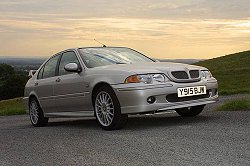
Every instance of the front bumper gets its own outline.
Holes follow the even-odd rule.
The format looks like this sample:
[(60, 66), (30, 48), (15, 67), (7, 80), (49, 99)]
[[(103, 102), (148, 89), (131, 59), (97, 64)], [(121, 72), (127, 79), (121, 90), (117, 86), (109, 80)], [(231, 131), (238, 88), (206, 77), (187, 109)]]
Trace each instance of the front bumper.
[[(218, 87), (216, 79), (209, 80), (211, 81), (206, 80), (202, 80), (198, 82), (190, 83), (178, 83), (172, 82), (161, 84), (153, 85), (137, 84), (139, 83), (131, 84), (124, 84), (112, 85), (113, 88), (117, 96), (121, 106), (121, 114), (135, 114), (146, 113), (154, 111), (164, 111), (187, 107), (209, 104), (218, 101), (218, 94), (217, 89)], [(209, 93), (207, 97), (200, 98), (197, 95), (195, 99), (184, 101), (168, 101), (166, 98), (167, 95), (172, 95), (177, 93), (177, 88), (186, 87), (199, 86), (203, 86), (201, 85), (205, 85)], [(146, 99), (151, 96), (155, 96), (156, 100), (153, 104), (149, 104)]]

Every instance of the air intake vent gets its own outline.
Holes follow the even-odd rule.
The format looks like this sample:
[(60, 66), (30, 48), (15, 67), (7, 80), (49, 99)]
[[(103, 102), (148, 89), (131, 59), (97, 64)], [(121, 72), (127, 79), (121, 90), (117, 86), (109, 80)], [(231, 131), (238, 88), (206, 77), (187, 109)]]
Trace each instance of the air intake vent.
[(189, 79), (188, 74), (184, 71), (174, 71), (170, 73), (177, 79)]
[(199, 70), (190, 70), (189, 73), (192, 79), (193, 78), (199, 78)]
[(201, 99), (208, 98), (210, 97), (210, 93), (209, 92), (211, 91), (207, 90), (206, 94), (194, 96), (181, 97), (181, 98), (177, 96), (179, 95), (175, 94), (170, 94), (166, 96), (166, 100), (169, 102), (180, 102), (193, 100), (197, 100)]

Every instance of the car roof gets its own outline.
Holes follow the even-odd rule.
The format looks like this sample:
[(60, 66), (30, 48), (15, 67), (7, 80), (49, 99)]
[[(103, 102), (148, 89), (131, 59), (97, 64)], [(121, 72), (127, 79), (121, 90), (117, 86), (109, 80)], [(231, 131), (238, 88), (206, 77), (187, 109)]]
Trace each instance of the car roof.
[(63, 50), (59, 52), (58, 53), (67, 51), (81, 49), (94, 48), (128, 48), (130, 47), (118, 46), (106, 46), (108, 47), (98, 46), (93, 47), (89, 46), (91, 47), (78, 47), (70, 48)]
[(107, 46), (105, 47), (101, 46), (97, 47), (99, 46), (95, 47), (79, 47), (75, 49), (79, 49), (90, 48), (127, 48), (129, 47), (117, 46)]

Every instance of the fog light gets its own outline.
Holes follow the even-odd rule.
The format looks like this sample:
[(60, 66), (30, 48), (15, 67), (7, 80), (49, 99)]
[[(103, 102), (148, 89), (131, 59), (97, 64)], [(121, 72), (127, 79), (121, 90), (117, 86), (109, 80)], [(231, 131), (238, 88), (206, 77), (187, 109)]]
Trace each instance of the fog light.
[(216, 87), (215, 91), (215, 95), (218, 95), (218, 91)]
[(213, 95), (212, 90), (207, 91), (209, 92), (209, 97), (212, 97)]
[(147, 98), (147, 102), (150, 104), (153, 104), (156, 100), (157, 99), (153, 96), (151, 96)]

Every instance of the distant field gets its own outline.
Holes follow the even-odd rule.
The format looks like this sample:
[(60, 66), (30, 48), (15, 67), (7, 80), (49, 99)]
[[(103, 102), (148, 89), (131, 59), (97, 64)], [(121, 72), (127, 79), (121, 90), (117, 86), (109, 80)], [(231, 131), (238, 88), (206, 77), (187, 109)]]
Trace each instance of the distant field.
[(16, 99), (4, 100), (0, 101), (0, 116), (9, 115), (16, 115), (25, 114), (25, 111), (23, 103), (22, 98), (14, 98)]
[(242, 52), (221, 57), (203, 61), (195, 63), (195, 65), (198, 65), (206, 67), (211, 71), (214, 77), (218, 80), (219, 86), (219, 94), (224, 95), (243, 93), (250, 93), (250, 51), (244, 51), (246, 52)]

